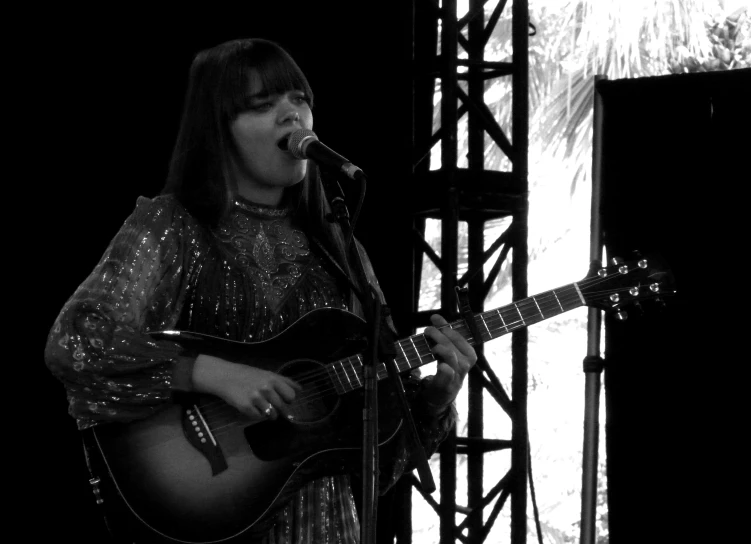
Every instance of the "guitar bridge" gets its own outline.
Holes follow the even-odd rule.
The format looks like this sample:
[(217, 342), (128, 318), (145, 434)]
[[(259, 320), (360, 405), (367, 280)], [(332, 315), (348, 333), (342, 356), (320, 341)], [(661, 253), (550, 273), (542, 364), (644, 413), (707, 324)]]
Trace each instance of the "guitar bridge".
[(201, 411), (197, 404), (189, 404), (183, 406), (182, 415), (182, 425), (185, 436), (189, 443), (203, 454), (209, 463), (214, 476), (229, 468), (223, 453)]

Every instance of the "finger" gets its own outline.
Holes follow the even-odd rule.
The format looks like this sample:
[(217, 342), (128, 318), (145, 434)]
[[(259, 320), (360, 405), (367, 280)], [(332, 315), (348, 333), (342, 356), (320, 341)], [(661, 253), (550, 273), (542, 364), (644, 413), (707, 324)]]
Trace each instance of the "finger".
[(472, 349), (466, 339), (457, 331), (453, 330), (446, 320), (438, 314), (433, 314), (430, 319), (433, 325), (425, 329), (426, 334), (438, 344), (461, 344), (463, 349), (467, 349), (471, 351)]
[(449, 366), (443, 363), (440, 363), (435, 374), (432, 378), (427, 386), (424, 394), (426, 399), (431, 403), (437, 406), (444, 406), (450, 404), (456, 397), (461, 387), (460, 382), (457, 381), (455, 371)]
[[(433, 324), (425, 329), (424, 333), (436, 344), (448, 344), (452, 342), (445, 334), (450, 328), (445, 320), (437, 314), (433, 314), (430, 319)], [(439, 330), (441, 327), (445, 327), (443, 329)]]
[(257, 399), (254, 399), (249, 409), (246, 413), (258, 419), (269, 419), (274, 413), (273, 407), (266, 399), (262, 397), (258, 397)]
[(430, 319), (431, 323), (436, 327), (440, 327), (446, 325), (448, 325), (448, 322), (439, 314), (431, 314)]
[(461, 353), (471, 358), (476, 356), (474, 349), (467, 339), (457, 330), (455, 330), (449, 326), (442, 326), (449, 324), (442, 316), (435, 314), (431, 317), (431, 321), (438, 327), (443, 327), (440, 331), (458, 348)]
[(459, 356), (455, 349), (452, 345), (438, 344), (432, 348), (433, 355), (442, 362), (448, 365), (455, 370), (459, 370), (460, 368)]
[[(465, 357), (457, 355), (456, 351), (452, 351), (456, 348), (451, 348), (452, 350), (449, 354), (440, 356), (440, 360), (454, 371), (454, 379), (459, 386), (460, 387), (472, 366), (472, 362)], [(445, 350), (449, 348), (437, 348), (437, 350)]]
[(285, 383), (295, 390), (300, 391), (305, 387), (296, 381), (286, 376), (280, 375), (280, 376), (284, 381)]
[(439, 363), (436, 373), (430, 382), (429, 386), (439, 390), (450, 391), (457, 372), (452, 367), (445, 363)]
[(286, 381), (273, 382), (273, 391), (286, 403), (292, 403), (296, 397), (297, 391), (302, 391), (302, 386), (298, 389), (293, 387)]
[(259, 418), (264, 419), (275, 419), (278, 414), (278, 410), (274, 403), (276, 398), (276, 404), (282, 404), (278, 396), (273, 391), (273, 389), (268, 383), (262, 387), (250, 393), (249, 398), (249, 405), (256, 411)]
[[(287, 418), (289, 415), (289, 405), (277, 394), (275, 390), (271, 390), (265, 394), (268, 404), (264, 412), (270, 419), (275, 420), (279, 417)], [(270, 413), (268, 411), (268, 406), (272, 407)]]
[(472, 365), (472, 361), (466, 356), (461, 353), (452, 343), (448, 345), (437, 345), (433, 347), (433, 352), (439, 360), (446, 363), (459, 373), (462, 377), (468, 372)]
[(446, 340), (454, 346), (461, 354), (467, 358), (470, 367), (476, 362), (477, 358), (475, 350), (466, 338), (459, 332), (451, 328), (446, 320), (438, 314), (432, 314), (431, 320), (436, 328), (441, 327), (436, 333), (444, 335), (444, 340), (439, 339), (439, 343), (447, 344)]

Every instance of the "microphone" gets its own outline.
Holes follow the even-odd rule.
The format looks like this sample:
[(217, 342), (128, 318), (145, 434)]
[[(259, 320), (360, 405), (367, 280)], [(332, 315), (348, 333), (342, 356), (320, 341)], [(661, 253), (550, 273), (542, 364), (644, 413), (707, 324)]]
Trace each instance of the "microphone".
[(363, 171), (348, 160), (337, 153), (319, 141), (316, 135), (313, 131), (306, 129), (299, 129), (291, 134), (288, 140), (287, 149), (296, 159), (310, 159), (322, 166), (328, 166), (340, 171), (353, 180), (359, 180), (364, 177)]

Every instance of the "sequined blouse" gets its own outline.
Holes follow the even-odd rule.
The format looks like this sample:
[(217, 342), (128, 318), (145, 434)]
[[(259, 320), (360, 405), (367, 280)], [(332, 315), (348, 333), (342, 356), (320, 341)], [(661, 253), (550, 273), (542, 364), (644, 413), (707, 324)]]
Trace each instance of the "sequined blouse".
[[(70, 412), (81, 430), (107, 422), (127, 422), (149, 417), (173, 402), (175, 391), (190, 391), (193, 357), (178, 343), (153, 337), (150, 333), (171, 329), (192, 331), (237, 341), (253, 342), (270, 339), (312, 310), (323, 307), (347, 309), (348, 303), (326, 259), (313, 250), (305, 233), (298, 228), (289, 209), (261, 206), (238, 197), (227, 219), (214, 228), (203, 227), (172, 195), (138, 199), (135, 209), (109, 245), (99, 263), (63, 307), (50, 332), (45, 352), (46, 365), (66, 388)], [(291, 543), (357, 542), (359, 526), (347, 474), (314, 479), (296, 493), (296, 497), (263, 523), (264, 535), (248, 532), (249, 542)], [(417, 409), (418, 429), (427, 452), (432, 454), (455, 421), (454, 407), (439, 418)], [(380, 462), (382, 492), (413, 466), (405, 436), (399, 436), (394, 442), (391, 460)], [(412, 378), (404, 384), (413, 403), (421, 382)]]

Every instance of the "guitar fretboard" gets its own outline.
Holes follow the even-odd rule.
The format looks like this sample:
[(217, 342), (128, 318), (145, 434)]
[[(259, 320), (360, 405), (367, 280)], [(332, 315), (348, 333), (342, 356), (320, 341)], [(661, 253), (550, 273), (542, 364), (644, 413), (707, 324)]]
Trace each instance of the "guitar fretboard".
[[(545, 292), (496, 309), (475, 315), (474, 319), (483, 343), (497, 338), (514, 331), (585, 305), (585, 301), (577, 283), (573, 283), (566, 286)], [(430, 345), (424, 334), (418, 334), (394, 343), (397, 355), (394, 360), (400, 373), (428, 364), (435, 361)], [(343, 394), (363, 387), (363, 361), (360, 354), (329, 363), (328, 372), (339, 394)], [(457, 331), (472, 345), (477, 344), (464, 320), (458, 320), (445, 326)], [(377, 380), (385, 379), (389, 374), (384, 363), (377, 365)]]

